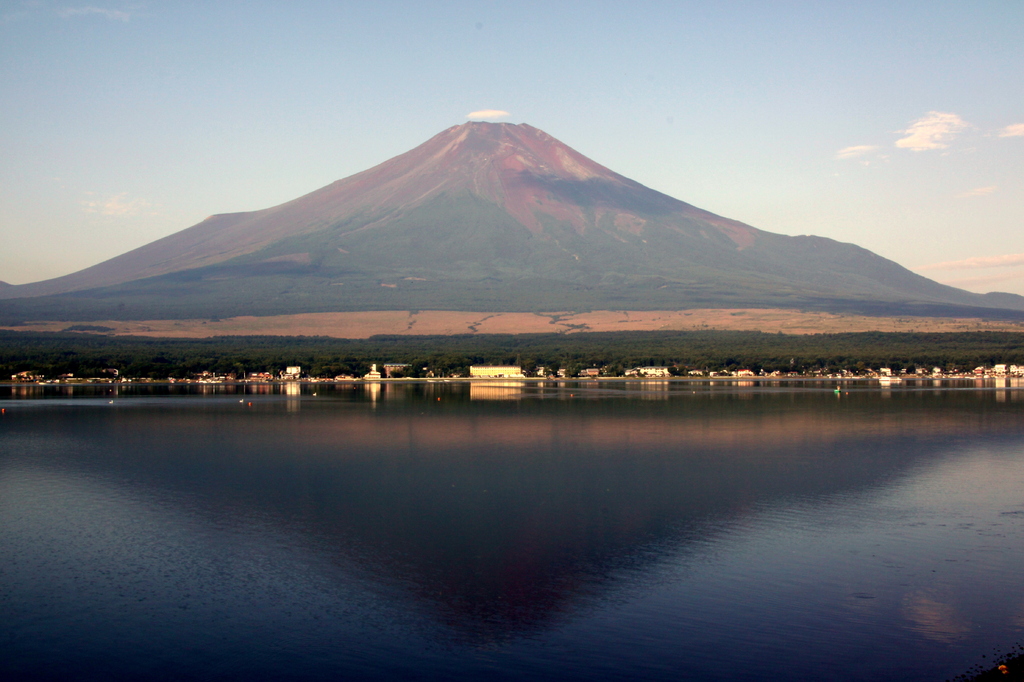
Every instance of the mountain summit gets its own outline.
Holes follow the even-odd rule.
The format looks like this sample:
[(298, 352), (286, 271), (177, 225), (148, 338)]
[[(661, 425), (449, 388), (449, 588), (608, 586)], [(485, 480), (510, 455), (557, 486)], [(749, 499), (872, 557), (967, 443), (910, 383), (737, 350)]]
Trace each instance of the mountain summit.
[(791, 307), (886, 314), (971, 314), (971, 309), (1024, 309), (1024, 298), (1005, 294), (977, 295), (936, 283), (861, 248), (818, 237), (777, 235), (713, 214), (634, 182), (587, 158), (539, 129), (525, 124), (474, 122), (449, 128), (409, 152), (282, 205), (258, 211), (215, 215), (192, 227), (71, 275), (33, 284), (0, 288), (2, 318), (127, 319), (279, 314), (289, 312), (402, 309), (541, 311), (596, 309), (677, 309), (697, 307)]

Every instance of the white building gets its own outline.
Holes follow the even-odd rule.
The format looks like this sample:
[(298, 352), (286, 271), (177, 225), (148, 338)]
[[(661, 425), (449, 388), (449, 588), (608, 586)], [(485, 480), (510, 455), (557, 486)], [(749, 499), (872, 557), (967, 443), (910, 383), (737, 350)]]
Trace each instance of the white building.
[(625, 376), (667, 377), (671, 375), (668, 367), (647, 366), (645, 367), (636, 367), (625, 371)]
[(474, 365), (470, 367), (470, 378), (526, 378), (520, 366), (478, 365)]
[(410, 363), (385, 363), (383, 366), (384, 373), (383, 373), (386, 378), (391, 378), (396, 374), (403, 372), (406, 368), (410, 367)]

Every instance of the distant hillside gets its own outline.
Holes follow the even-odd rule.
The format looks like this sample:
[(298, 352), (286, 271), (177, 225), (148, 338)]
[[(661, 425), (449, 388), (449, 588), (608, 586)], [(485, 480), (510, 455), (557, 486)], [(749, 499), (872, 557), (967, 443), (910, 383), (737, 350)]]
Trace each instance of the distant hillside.
[(1008, 294), (975, 294), (933, 282), (862, 248), (820, 237), (776, 235), (702, 210), (636, 183), (594, 162), (537, 129), (524, 124), (470, 123), (450, 128), (407, 153), (290, 202), (260, 211), (212, 216), (197, 225), (77, 273), (42, 282), (0, 288), (0, 321), (182, 318), (369, 310), (472, 310), (476, 311), (647, 310), (722, 307), (775, 307), (891, 315), (1024, 317), (1024, 297)]

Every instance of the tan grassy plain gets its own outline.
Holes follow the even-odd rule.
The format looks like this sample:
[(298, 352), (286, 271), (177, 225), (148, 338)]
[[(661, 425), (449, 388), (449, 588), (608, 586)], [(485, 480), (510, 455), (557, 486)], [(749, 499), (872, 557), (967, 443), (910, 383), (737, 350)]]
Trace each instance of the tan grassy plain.
[(86, 325), (112, 328), (104, 334), (188, 338), (247, 335), (298, 336), (324, 336), (342, 338), (367, 338), (377, 334), (402, 335), (502, 334), (598, 331), (715, 330), (752, 330), (793, 334), (876, 331), (909, 332), (1024, 331), (1024, 322), (996, 321), (970, 318), (874, 317), (776, 309), (695, 309), (678, 311), (596, 311), (581, 313), (500, 313), (445, 311), (394, 311), (315, 313), (262, 317), (245, 316), (217, 319), (121, 321), (101, 320), (88, 322), (44, 321), (0, 329), (19, 331), (61, 331), (73, 325)]

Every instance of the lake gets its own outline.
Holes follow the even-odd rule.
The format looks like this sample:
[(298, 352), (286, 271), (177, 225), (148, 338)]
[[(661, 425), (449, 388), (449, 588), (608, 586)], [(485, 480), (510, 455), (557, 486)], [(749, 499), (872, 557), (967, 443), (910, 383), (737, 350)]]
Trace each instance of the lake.
[(137, 386), (0, 386), (0, 677), (6, 680), (323, 680), (946, 680), (1024, 641), (1024, 388), (1012, 380), (920, 381), (897, 384), (798, 382), (547, 382)]

